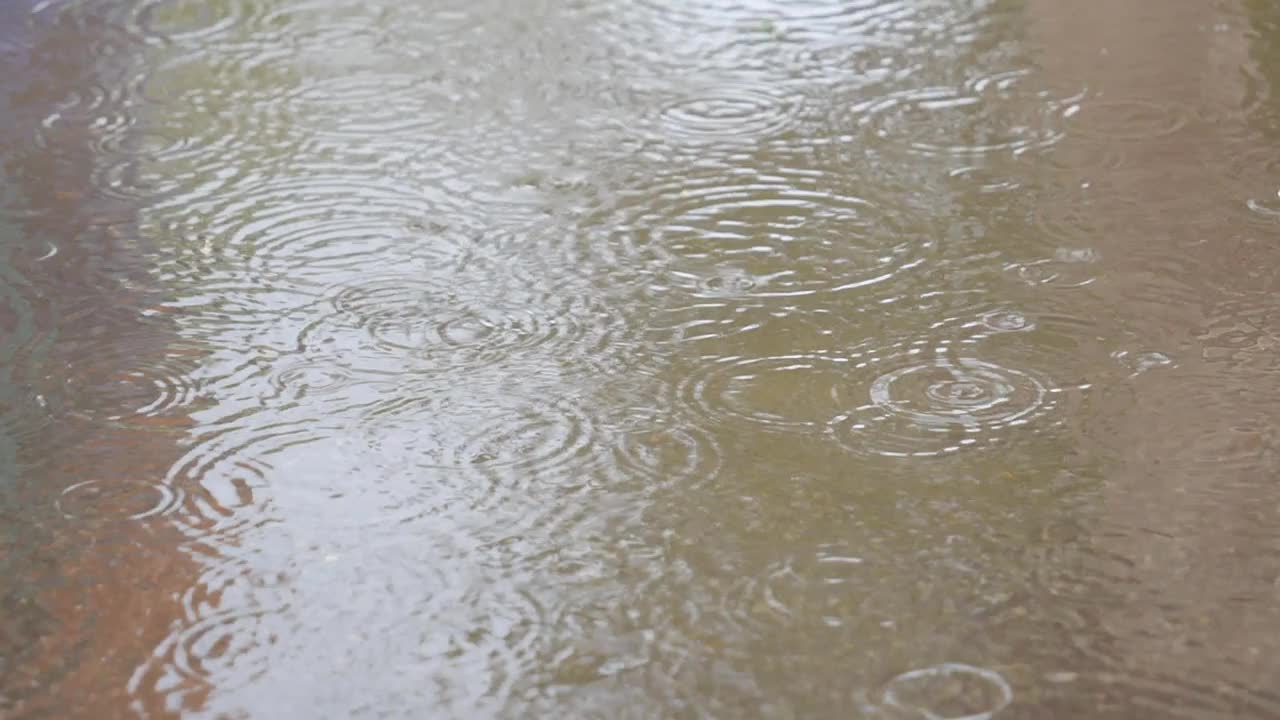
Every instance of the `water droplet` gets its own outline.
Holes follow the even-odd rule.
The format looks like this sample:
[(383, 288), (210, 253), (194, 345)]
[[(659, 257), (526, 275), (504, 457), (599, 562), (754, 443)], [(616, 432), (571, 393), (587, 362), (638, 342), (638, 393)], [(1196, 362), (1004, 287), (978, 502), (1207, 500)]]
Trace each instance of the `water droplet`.
[(1154, 369), (1172, 367), (1176, 365), (1174, 360), (1166, 354), (1156, 351), (1117, 351), (1112, 353), (1111, 357), (1123, 366), (1131, 371), (1131, 378)]
[(1016, 311), (1009, 310), (1007, 311), (995, 311), (984, 314), (980, 319), (980, 323), (993, 332), (1021, 332), (1035, 329), (1036, 323), (1025, 315)]

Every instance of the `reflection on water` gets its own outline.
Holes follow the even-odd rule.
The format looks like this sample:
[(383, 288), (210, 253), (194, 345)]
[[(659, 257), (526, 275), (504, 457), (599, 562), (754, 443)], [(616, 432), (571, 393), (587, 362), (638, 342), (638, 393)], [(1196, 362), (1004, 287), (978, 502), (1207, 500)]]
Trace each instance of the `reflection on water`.
[(349, 3), (296, 0), (57, 0), (0, 7), (0, 330), (0, 604), (0, 715), (7, 717), (467, 717), (1270, 718), (1280, 715), (1276, 457), (1280, 190), (1279, 15), (1269, 2), (857, 0)]

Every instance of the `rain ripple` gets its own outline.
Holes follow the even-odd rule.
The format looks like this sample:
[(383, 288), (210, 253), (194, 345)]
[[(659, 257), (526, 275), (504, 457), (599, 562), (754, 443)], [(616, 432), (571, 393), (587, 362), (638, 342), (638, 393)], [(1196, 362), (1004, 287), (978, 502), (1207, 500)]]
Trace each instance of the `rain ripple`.
[(672, 139), (699, 144), (717, 142), (751, 145), (783, 134), (797, 121), (804, 98), (763, 84), (735, 82), (718, 82), (704, 90), (690, 93), (688, 97), (664, 104), (660, 118), (658, 139)]
[(708, 482), (718, 477), (723, 461), (721, 448), (715, 434), (680, 416), (653, 408), (634, 408), (628, 410), (609, 423), (609, 436), (614, 460), (613, 468), (631, 477), (637, 477), (651, 482), (687, 488), (692, 484)]
[(761, 3), (724, 2), (717, 0), (676, 4), (646, 1), (626, 5), (623, 12), (596, 23), (602, 32), (625, 53), (641, 55), (636, 60), (645, 71), (670, 68), (683, 74), (693, 71), (745, 70), (760, 73), (772, 82), (784, 84), (800, 78), (812, 83), (833, 84), (833, 77), (857, 84), (883, 79), (886, 65), (909, 53), (911, 48), (943, 14), (950, 20), (953, 9), (935, 4), (925, 9), (916, 4), (895, 1), (790, 3), (773, 0)]
[(169, 44), (181, 43), (222, 44), (237, 36), (252, 36), (254, 31), (269, 27), (269, 4), (258, 0), (222, 0), (218, 2), (194, 2), (190, 0), (145, 0), (134, 5), (128, 25), (141, 35)]
[(169, 512), (182, 501), (181, 495), (169, 486), (136, 480), (99, 481), (91, 480), (74, 484), (63, 490), (57, 502), (57, 509), (66, 518), (80, 523), (89, 522), (141, 520)]
[[(334, 313), (311, 325), (302, 336), (302, 344), (313, 346), (342, 341), (364, 356), (370, 351), (393, 358), (412, 358), (423, 362), (426, 369), (439, 371), (484, 368), (532, 354), (561, 363), (565, 368), (594, 367), (611, 361), (619, 326), (612, 308), (586, 295), (538, 290), (504, 277), (503, 266), (472, 267), (477, 281), (467, 282), (462, 271), (447, 276), (433, 277), (418, 275), (380, 277), (341, 287), (329, 295)], [(362, 332), (363, 342), (346, 339), (351, 330)]]
[(847, 111), (881, 143), (887, 143), (909, 152), (931, 156), (969, 156), (1002, 153), (1023, 153), (1048, 149), (1064, 138), (1064, 117), (1076, 98), (1033, 86), (1035, 76), (1026, 71), (1011, 71), (982, 77), (957, 87), (936, 87), (903, 91), (879, 96), (852, 105)]
[(1026, 262), (1008, 264), (1005, 269), (1012, 273), (1020, 280), (1030, 285), (1045, 286), (1059, 288), (1077, 288), (1089, 285), (1096, 281), (1095, 268), (1100, 254), (1091, 248), (1079, 248), (1061, 247), (1056, 249), (1052, 257), (1038, 259)]
[[(189, 203), (190, 219), (180, 224), (151, 228), (152, 234), (172, 240), (170, 253), (160, 259), (161, 276), (168, 281), (197, 285), (208, 300), (245, 316), (303, 302), (302, 289), (317, 291), (332, 283), (333, 274), (390, 255), (399, 262), (416, 267), (432, 267), (453, 261), (460, 253), (460, 239), (450, 232), (438, 232), (425, 221), (433, 208), (420, 194), (398, 183), (368, 175), (338, 175), (316, 172), (304, 180), (259, 186), (244, 195)], [(181, 242), (194, 235), (198, 242)], [(226, 301), (235, 297), (235, 307)], [(218, 218), (235, 218), (231, 223)]]
[(1091, 97), (1080, 102), (1068, 116), (1067, 131), (1097, 140), (1129, 141), (1171, 135), (1185, 127), (1191, 118), (1191, 112), (1184, 107), (1166, 100), (1126, 99), (1117, 98)]
[(883, 705), (933, 720), (989, 720), (1012, 703), (1014, 695), (1011, 686), (1000, 674), (992, 670), (959, 663), (944, 663), (936, 666), (905, 672), (892, 679), (885, 688), (883, 695)]
[[(1061, 332), (1078, 332), (1077, 322), (1058, 317), (1034, 318), (1011, 308), (965, 314), (933, 323), (929, 339), (855, 347), (847, 351), (769, 356), (728, 356), (709, 359), (692, 369), (675, 391), (681, 405), (693, 409), (709, 427), (727, 426), (804, 435), (831, 434), (837, 443), (851, 452), (891, 457), (931, 457), (993, 444), (1009, 437), (1013, 428), (1039, 423), (1056, 423), (1088, 383), (1061, 387), (1040, 374), (984, 358), (986, 345), (1031, 356), (1054, 349), (1040, 344), (1061, 342)], [(1030, 335), (1019, 341), (1013, 335)]]
[(760, 576), (746, 580), (729, 596), (736, 606), (728, 611), (733, 622), (752, 625), (756, 635), (776, 628), (794, 631), (806, 626), (819, 626), (829, 632), (836, 628), (875, 622), (864, 606), (868, 595), (874, 591), (874, 572), (868, 572), (866, 552), (840, 545), (821, 545), (811, 553), (788, 558), (773, 564)]
[(727, 425), (799, 434), (820, 434), (838, 407), (833, 391), (842, 381), (850, 363), (847, 358), (816, 354), (767, 357), (728, 357), (710, 362), (690, 374), (680, 387), (680, 397), (684, 403), (698, 412), (711, 427)]
[(286, 426), (261, 429), (255, 433), (241, 429), (220, 429), (197, 439), (188, 452), (173, 465), (165, 479), (165, 485), (181, 495), (182, 501), (172, 512), (175, 520), (191, 540), (206, 548), (238, 541), (246, 534), (270, 521), (271, 509), (267, 481), (271, 467), (262, 459), (292, 444), (304, 444), (324, 435), (319, 427), (291, 428)]
[[(160, 675), (153, 682), (175, 696), (208, 689), (215, 685), (221, 693), (228, 693), (249, 685), (267, 672), (272, 660), (271, 656), (260, 649), (279, 642), (276, 616), (282, 608), (245, 607), (223, 611), (200, 618), (168, 638), (152, 652)], [(146, 675), (145, 671), (135, 674), (136, 682), (142, 683)]]
[(192, 408), (204, 391), (198, 378), (200, 349), (193, 345), (170, 345), (160, 357), (150, 359), (144, 364), (111, 361), (132, 358), (142, 343), (130, 344), (135, 338), (115, 336), (109, 346), (98, 342), (93, 360), (76, 366), (66, 379), (67, 391), (76, 400), (71, 415), (96, 421), (158, 429), (166, 426), (181, 427), (184, 422), (181, 413)]
[(645, 284), (657, 292), (672, 290), (691, 296), (731, 296), (749, 298), (782, 298), (841, 293), (879, 284), (924, 263), (935, 242), (929, 229), (873, 200), (846, 191), (850, 181), (819, 172), (807, 173), (778, 168), (771, 170), (736, 172), (730, 182), (722, 172), (703, 177), (683, 177), (658, 187), (647, 187), (625, 195), (613, 206), (584, 217), (586, 239), (601, 271), (626, 282)]
[(1206, 164), (1220, 182), (1221, 190), (1228, 195), (1223, 200), (1244, 211), (1236, 216), (1251, 221), (1260, 227), (1271, 228), (1280, 227), (1280, 158), (1269, 146), (1265, 149), (1250, 147), (1244, 150), (1230, 153), (1229, 162), (1223, 164), (1220, 154), (1206, 158)]
[(197, 706), (215, 684), (221, 692), (232, 693), (263, 677), (271, 666), (272, 656), (266, 650), (285, 642), (290, 628), (283, 623), (290, 602), (279, 575), (251, 572), (239, 558), (227, 557), (208, 571), (181, 595), (183, 618), (166, 638), (153, 649), (151, 657), (135, 671), (130, 681), (131, 693), (158, 690), (173, 701)]
[(1166, 354), (1158, 351), (1136, 351), (1120, 350), (1112, 353), (1112, 358), (1123, 367), (1130, 371), (1130, 377), (1134, 377), (1155, 369), (1176, 367), (1176, 363), (1173, 358)]
[[(605, 450), (597, 421), (570, 399), (545, 399), (535, 402), (518, 397), (451, 397), (447, 391), (425, 388), (421, 395), (403, 387), (409, 398), (381, 404), (368, 411), (346, 438), (316, 457), (299, 452), (292, 464), (300, 469), (312, 467), (313, 481), (289, 489), (295, 500), (318, 503), (308, 514), (324, 513), (326, 506), (349, 522), (368, 525), (405, 522), (448, 514), (464, 522), (491, 523), (502, 517), (506, 523), (568, 527), (576, 508), (563, 501), (588, 484), (603, 459)], [(369, 483), (352, 482), (355, 469), (370, 477)]]
[(849, 358), (850, 371), (834, 391), (845, 407), (854, 406), (832, 422), (831, 429), (839, 443), (852, 453), (897, 457), (935, 457), (974, 447), (986, 447), (1006, 439), (1017, 427), (1052, 421), (1063, 413), (1073, 388), (1060, 387), (1035, 373), (1009, 367), (959, 351), (946, 341), (918, 340), (852, 354)]

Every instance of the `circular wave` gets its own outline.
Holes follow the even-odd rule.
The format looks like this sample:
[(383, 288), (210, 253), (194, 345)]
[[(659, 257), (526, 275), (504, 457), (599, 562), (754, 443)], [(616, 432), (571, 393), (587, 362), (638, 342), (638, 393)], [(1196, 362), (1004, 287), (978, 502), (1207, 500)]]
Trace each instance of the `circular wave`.
[[(282, 517), (307, 517), (320, 526), (333, 531), (399, 527), (408, 523), (442, 521), (485, 524), (496, 518), (484, 514), (524, 507), (529, 496), (563, 482), (581, 482), (580, 476), (595, 460), (594, 424), (568, 402), (524, 403), (509, 399), (449, 396), (448, 389), (429, 384), (409, 384), (387, 384), (383, 399), (340, 410), (342, 425), (324, 433), (299, 429), (271, 444), (271, 505)], [(519, 519), (534, 521), (557, 516), (564, 504), (548, 503), (522, 510)], [(295, 414), (315, 413), (314, 401)]]
[[(688, 277), (691, 294), (702, 297), (717, 298), (749, 297), (755, 292), (762, 290), (769, 282), (771, 276), (751, 274), (736, 268), (727, 268), (713, 271), (705, 275), (693, 275)], [(679, 285), (681, 273), (673, 273)], [(780, 271), (777, 275), (784, 274)]]
[(243, 688), (265, 675), (271, 664), (273, 649), (284, 629), (278, 626), (281, 609), (238, 608), (219, 611), (194, 620), (169, 636), (156, 651), (148, 666), (136, 674), (131, 684), (156, 684), (154, 688), (180, 702), (183, 697), (205, 695), (214, 687), (226, 691)]
[(1221, 182), (1216, 184), (1221, 188), (1220, 197), (1223, 202), (1242, 211), (1237, 216), (1264, 227), (1273, 228), (1280, 223), (1280, 160), (1270, 148), (1262, 149), (1250, 144), (1243, 150), (1227, 150), (1228, 160), (1224, 163), (1221, 149), (1216, 147), (1214, 153), (1205, 159), (1208, 171)]
[(338, 279), (360, 277), (371, 264), (394, 264), (404, 272), (436, 269), (455, 260), (461, 251), (457, 235), (426, 222), (431, 205), (398, 184), (361, 175), (344, 177), (326, 171), (303, 178), (228, 194), (219, 207), (206, 213), (163, 211), (144, 232), (159, 248), (155, 254), (155, 275), (166, 284), (190, 289), (182, 299), (183, 314), (213, 327), (260, 324), (262, 315), (318, 318), (312, 310), (318, 296)]
[(637, 477), (650, 481), (684, 487), (693, 483), (706, 483), (716, 478), (722, 465), (722, 452), (714, 435), (691, 423), (657, 410), (636, 410), (612, 424), (609, 437), (614, 461), (614, 468), (629, 477)]
[(858, 372), (837, 389), (842, 402), (857, 405), (834, 419), (830, 427), (838, 443), (851, 452), (892, 457), (931, 457), (998, 443), (1019, 427), (1054, 416), (1062, 404), (1062, 390), (1034, 374), (970, 357), (955, 357), (947, 345), (932, 346), (925, 341), (895, 346), (886, 352), (873, 351), (849, 359)]
[(1093, 182), (1082, 184), (1072, 182), (1065, 185), (1055, 186), (1048, 199), (1037, 203), (1031, 211), (1034, 215), (1035, 229), (1049, 242), (1065, 248), (1086, 248), (1109, 236), (1132, 236), (1136, 227), (1150, 226), (1155, 219), (1151, 205), (1135, 200), (1132, 193), (1107, 182)]
[(144, 37), (157, 39), (167, 43), (198, 43), (205, 46), (225, 40), (237, 31), (246, 32), (260, 26), (269, 4), (255, 0), (231, 0), (227, 2), (210, 3), (187, 0), (145, 0), (134, 7), (128, 25)]
[(481, 506), (493, 491), (483, 479), (474, 476), (454, 477), (416, 463), (431, 448), (426, 443), (435, 440), (429, 431), (405, 423), (370, 429), (311, 447), (298, 447), (277, 455), (277, 466), (291, 468), (289, 476), (280, 478), (272, 485), (273, 501), (286, 517), (307, 517), (309, 522), (331, 533), (394, 528), (402, 532), (405, 525), (420, 519), (441, 519), (462, 507)]
[(727, 620), (733, 624), (749, 628), (756, 634), (819, 627), (824, 632), (837, 632), (841, 628), (867, 621), (864, 605), (870, 589), (865, 555), (843, 546), (824, 544), (814, 549), (813, 553), (794, 556), (773, 564), (761, 575), (746, 580), (733, 592)]
[[(323, 137), (347, 141), (346, 150), (350, 153), (353, 143), (369, 142), (384, 145), (392, 138), (424, 137), (433, 133), (448, 117), (443, 111), (452, 106), (448, 95), (432, 92), (419, 75), (411, 73), (395, 74), (382, 70), (349, 73), (322, 79), (310, 78), (290, 96), (288, 113)], [(353, 106), (365, 109), (357, 116), (352, 117), (349, 111)]]
[(93, 354), (94, 359), (77, 366), (66, 380), (70, 404), (67, 410), (74, 416), (121, 425), (141, 425), (154, 428), (164, 425), (164, 417), (179, 423), (183, 409), (190, 407), (205, 393), (202, 383), (197, 379), (199, 348), (167, 347), (162, 356), (149, 359), (143, 366), (124, 362), (117, 364), (111, 360), (125, 360), (114, 353), (133, 355), (117, 337), (106, 353)]
[(460, 256), (462, 239), (451, 233), (423, 222), (435, 208), (406, 186), (367, 175), (317, 173), (307, 178), (259, 189), (224, 208), (221, 215), (237, 221), (202, 228), (212, 241), (199, 256), (190, 258), (187, 263), (211, 271), (210, 262), (234, 261), (250, 273), (266, 277), (283, 277), (317, 283), (328, 281), (337, 273), (363, 268), (366, 263), (391, 257), (423, 267), (449, 264)]
[(1029, 88), (1031, 73), (1016, 71), (983, 77), (958, 87), (936, 87), (896, 92), (854, 105), (852, 112), (860, 126), (866, 129), (880, 142), (891, 144), (909, 152), (933, 156), (966, 156), (1043, 151), (1055, 146), (1064, 136), (1064, 113), (1071, 105), (1071, 98), (1064, 98), (1048, 90)]
[(841, 309), (802, 307), (780, 308), (761, 301), (742, 301), (732, 298), (707, 298), (695, 304), (662, 310), (646, 318), (645, 331), (646, 343), (656, 347), (697, 346), (694, 354), (704, 357), (725, 357), (731, 355), (748, 355), (767, 356), (776, 350), (779, 339), (785, 337), (789, 348), (797, 352), (820, 352), (830, 347), (838, 338), (845, 337), (858, 323)]
[(457, 444), (446, 449), (442, 456), (447, 466), (456, 467), (472, 466), (492, 470), (517, 471), (523, 475), (557, 472), (562, 474), (569, 468), (591, 460), (591, 452), (597, 440), (591, 418), (566, 403), (551, 403), (547, 407), (536, 409), (529, 407), (512, 409), (471, 432)]
[(351, 452), (375, 479), (366, 487), (353, 489), (364, 495), (387, 488), (394, 503), (392, 520), (446, 513), (462, 516), (477, 512), (485, 514), (468, 520), (482, 523), (499, 522), (554, 526), (575, 509), (563, 501), (563, 494), (581, 486), (598, 466), (604, 451), (595, 421), (571, 402), (554, 400), (538, 402), (516, 398), (453, 398), (438, 390), (428, 399), (390, 404), (371, 410), (360, 423), (360, 446)]
[(1201, 356), (1209, 362), (1225, 362), (1233, 364), (1263, 361), (1269, 363), (1273, 357), (1277, 337), (1280, 333), (1280, 311), (1275, 308), (1272, 291), (1250, 295), (1246, 295), (1218, 303), (1212, 309), (1203, 325), (1197, 329), (1196, 338), (1202, 347)]
[(989, 720), (1010, 705), (1014, 696), (1013, 689), (1001, 674), (989, 669), (958, 663), (944, 663), (936, 666), (905, 672), (891, 679), (882, 694), (882, 704), (899, 710), (915, 713), (931, 720)]
[(795, 63), (798, 72), (812, 82), (836, 89), (894, 87), (921, 72), (929, 58), (919, 45), (913, 44), (914, 36), (918, 29), (901, 22), (893, 23), (892, 3), (877, 3), (874, 9), (883, 11), (883, 17), (868, 17), (864, 35), (851, 37), (846, 35), (817, 38), (805, 45)]
[[(486, 266), (472, 284), (460, 272), (437, 278), (408, 276), (377, 279), (341, 288), (330, 295), (336, 313), (323, 328), (314, 328), (310, 333), (342, 333), (342, 327), (361, 330), (370, 349), (380, 354), (418, 359), (437, 370), (490, 367), (503, 362), (530, 356), (557, 361), (565, 368), (589, 368), (611, 360), (614, 337), (619, 328), (612, 309), (588, 295), (542, 291), (503, 283), (501, 267)], [(319, 338), (304, 338), (304, 342), (319, 342)]]
[(798, 95), (764, 84), (728, 83), (716, 85), (702, 92), (665, 104), (659, 116), (657, 128), (661, 139), (698, 143), (721, 142), (752, 145), (762, 140), (780, 136), (796, 123), (804, 100)]
[(48, 153), (55, 153), (84, 144), (87, 135), (94, 149), (106, 149), (112, 141), (126, 134), (134, 122), (134, 118), (119, 108), (121, 98), (104, 90), (91, 89), (85, 91), (74, 92), (61, 103), (58, 108), (42, 119), (36, 128), (33, 140), (35, 146)]
[(1014, 192), (1023, 188), (1024, 183), (1015, 177), (989, 167), (970, 165), (952, 169), (947, 174), (949, 179), (953, 180), (958, 188), (967, 189), (974, 189), (983, 194), (1002, 194)]
[[(599, 209), (583, 219), (582, 235), (589, 244), (587, 259), (602, 275), (646, 288), (649, 293), (675, 291), (687, 297), (785, 298), (853, 291), (882, 283), (923, 263), (936, 244), (931, 229), (918, 219), (905, 217), (872, 200), (843, 192), (843, 180), (822, 175), (812, 176), (783, 171), (742, 173), (730, 181), (722, 173), (704, 178), (687, 178), (627, 194), (613, 207)], [(583, 247), (574, 246), (575, 259), (582, 259)]]
[(1054, 172), (1064, 179), (1077, 183), (1081, 176), (1087, 174), (1102, 174), (1122, 168), (1130, 161), (1123, 144), (1096, 142), (1065, 142), (1057, 145), (1045, 152), (1038, 154), (1035, 161), (1037, 171)]
[(298, 79), (292, 74), (289, 53), (279, 45), (249, 46), (244, 49), (225, 48), (220, 51), (177, 53), (135, 71), (126, 81), (134, 121), (152, 117), (164, 117), (164, 128), (145, 129), (136, 122), (99, 142), (103, 157), (93, 172), (93, 187), (105, 196), (122, 199), (177, 202), (184, 211), (192, 210), (193, 197), (207, 199), (229, 197), (229, 191), (260, 180), (269, 164), (258, 163), (250, 173), (242, 160), (257, 151), (264, 157), (281, 151), (293, 158), (302, 157), (300, 146), (306, 138), (288, 112)]
[(351, 373), (336, 361), (311, 360), (293, 363), (273, 373), (268, 380), (275, 393), (275, 397), (287, 396), (298, 401), (309, 395), (328, 394), (338, 392), (349, 385), (353, 378)]
[(1173, 358), (1166, 354), (1158, 351), (1121, 351), (1112, 352), (1112, 358), (1123, 367), (1130, 371), (1130, 376), (1134, 377), (1154, 369), (1176, 367), (1176, 363)]
[(271, 521), (271, 503), (268, 491), (269, 468), (258, 459), (259, 455), (313, 440), (316, 427), (299, 429), (277, 428), (257, 433), (247, 430), (223, 430), (220, 434), (199, 439), (183, 458), (174, 464), (165, 480), (166, 484), (182, 494), (183, 502), (174, 511), (174, 517), (191, 541), (233, 544), (242, 540), (241, 536)]
[(1177, 132), (1187, 125), (1191, 117), (1190, 111), (1181, 105), (1161, 100), (1088, 98), (1079, 102), (1065, 118), (1065, 127), (1068, 132), (1100, 140), (1114, 140), (1127, 141), (1166, 136)]
[(1094, 283), (1097, 279), (1094, 268), (1100, 256), (1098, 252), (1090, 248), (1064, 248), (1056, 249), (1053, 257), (1021, 263), (1009, 263), (1005, 269), (1020, 280), (1028, 284), (1064, 288), (1074, 288), (1083, 287)]
[(132, 118), (129, 124), (112, 133), (99, 138), (95, 146), (96, 154), (108, 161), (119, 158), (127, 158), (137, 161), (150, 161), (161, 160), (174, 155), (188, 152), (192, 149), (189, 139), (170, 133), (154, 129), (144, 129), (137, 124), (136, 118)]
[(709, 431), (727, 425), (745, 425), (767, 430), (806, 434), (819, 434), (838, 407), (833, 394), (849, 368), (848, 360), (818, 355), (795, 355), (757, 358), (729, 358), (712, 362), (691, 372), (679, 389), (680, 401), (695, 410), (707, 421)]
[[(623, 6), (620, 12), (604, 13), (592, 25), (642, 70), (687, 73), (691, 70), (759, 73), (774, 84), (799, 82), (839, 87), (883, 80), (881, 59), (913, 56), (912, 48), (936, 45), (925, 37), (929, 29), (955, 19), (952, 7), (916, 8), (900, 2), (843, 2), (836, 0), (800, 3), (778, 2), (748, 3), (713, 0), (675, 5), (648, 0)], [(912, 64), (927, 58), (916, 52)]]
[(63, 490), (56, 502), (57, 508), (66, 519), (77, 521), (111, 521), (140, 520), (171, 512), (182, 500), (180, 492), (163, 484), (129, 480), (98, 481), (92, 480), (74, 484)]
[(1037, 327), (1035, 321), (1024, 314), (1015, 310), (998, 310), (983, 314), (978, 321), (983, 327), (993, 333), (1023, 332), (1033, 330)]

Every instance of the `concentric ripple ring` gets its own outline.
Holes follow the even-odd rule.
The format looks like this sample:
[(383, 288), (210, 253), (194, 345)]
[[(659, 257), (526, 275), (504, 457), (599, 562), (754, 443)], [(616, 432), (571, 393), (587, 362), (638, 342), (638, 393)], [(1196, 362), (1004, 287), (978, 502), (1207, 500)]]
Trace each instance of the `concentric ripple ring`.
[[(1060, 402), (1060, 389), (1030, 373), (970, 357), (951, 358), (945, 347), (936, 348), (934, 357), (923, 356), (923, 348), (911, 348), (892, 369), (885, 370), (865, 383), (842, 386), (838, 392), (843, 397), (853, 387), (851, 401), (859, 403), (854, 409), (836, 417), (830, 427), (840, 445), (855, 453), (895, 457), (930, 457), (948, 454), (969, 447), (989, 445), (1002, 439), (1013, 427), (1024, 425), (1055, 411)], [(874, 358), (859, 365), (867, 369), (884, 358)]]
[[(944, 663), (936, 666), (901, 673), (890, 681), (883, 694), (883, 704), (903, 710), (911, 711), (928, 720), (988, 720), (1007, 707), (1013, 700), (1013, 690), (1007, 681), (996, 671), (959, 663)], [(936, 697), (944, 692), (953, 695), (959, 694), (964, 697), (949, 697), (950, 704), (964, 704), (966, 708), (961, 715), (939, 712), (935, 709), (941, 700)], [(970, 702), (981, 707), (969, 708)]]

